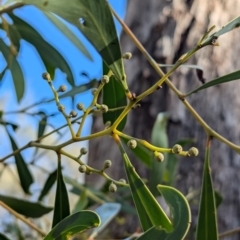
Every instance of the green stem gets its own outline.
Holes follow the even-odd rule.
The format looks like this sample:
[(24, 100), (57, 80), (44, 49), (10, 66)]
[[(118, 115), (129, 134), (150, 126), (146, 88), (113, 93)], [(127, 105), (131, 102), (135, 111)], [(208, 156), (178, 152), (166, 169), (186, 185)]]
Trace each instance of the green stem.
[(0, 158), (0, 162), (3, 162), (10, 157), (11, 157), (17, 154), (26, 149), (30, 147), (29, 144), (26, 144), (26, 145), (20, 148), (19, 148), (6, 156), (1, 159)]
[(78, 130), (76, 134), (76, 137), (80, 137), (81, 135), (84, 124), (87, 117), (92, 110), (92, 108), (96, 105), (99, 94), (102, 89), (104, 85), (102, 82), (101, 82), (95, 94), (94, 93), (94, 97), (91, 104), (90, 105), (85, 111), (80, 125)]
[(240, 232), (240, 227), (233, 229), (220, 234), (219, 233), (219, 238), (220, 238), (232, 235)]

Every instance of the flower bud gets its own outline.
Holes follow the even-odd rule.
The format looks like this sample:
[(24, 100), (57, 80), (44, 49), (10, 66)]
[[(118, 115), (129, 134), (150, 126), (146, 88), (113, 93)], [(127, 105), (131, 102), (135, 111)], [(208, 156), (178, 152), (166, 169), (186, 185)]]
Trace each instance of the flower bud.
[(111, 125), (111, 121), (107, 121), (105, 124), (105, 129), (109, 128)]
[(122, 57), (125, 59), (129, 60), (130, 58), (131, 60), (132, 54), (133, 53), (128, 52), (126, 52)]
[(85, 174), (88, 175), (92, 174), (93, 173), (89, 170), (86, 170)]
[(137, 141), (134, 139), (132, 139), (128, 141), (127, 144), (129, 148), (134, 149), (137, 147)]
[(182, 150), (183, 150), (181, 145), (177, 144), (175, 144), (172, 149), (172, 152), (175, 154), (180, 154), (178, 153), (182, 152)]
[(113, 183), (112, 182), (109, 186), (109, 192), (116, 192), (117, 190), (117, 186)]
[(81, 111), (84, 110), (84, 105), (80, 103), (77, 104), (77, 109)]
[(48, 72), (44, 72), (42, 75), (42, 77), (44, 80), (51, 81), (51, 77), (49, 73)]
[(188, 156), (197, 156), (199, 153), (198, 149), (194, 147), (193, 147), (189, 149), (188, 152)]
[(87, 152), (88, 152), (86, 148), (84, 148), (84, 147), (80, 149), (80, 153), (83, 155), (87, 154)]
[(100, 110), (104, 113), (108, 112), (108, 106), (104, 104), (103, 104), (101, 105), (100, 106)]
[(93, 88), (91, 91), (92, 95), (95, 95), (98, 90), (97, 88)]
[(66, 85), (61, 85), (58, 90), (58, 92), (65, 92), (67, 89)]
[(110, 168), (112, 164), (111, 160), (105, 160), (103, 166), (104, 169)]
[(78, 170), (80, 171), (78, 172), (84, 173), (88, 170), (87, 169), (86, 165), (80, 165)]
[(103, 84), (107, 84), (109, 81), (110, 80), (108, 75), (103, 75), (101, 81)]
[(126, 180), (124, 179), (119, 179), (119, 182), (126, 184)]
[(161, 153), (156, 151), (154, 152), (155, 158), (158, 162), (163, 162), (164, 160), (164, 155)]
[(60, 112), (64, 112), (65, 108), (63, 105), (60, 105), (59, 104), (58, 109)]
[(72, 110), (69, 115), (69, 117), (75, 118), (78, 114), (76, 111)]

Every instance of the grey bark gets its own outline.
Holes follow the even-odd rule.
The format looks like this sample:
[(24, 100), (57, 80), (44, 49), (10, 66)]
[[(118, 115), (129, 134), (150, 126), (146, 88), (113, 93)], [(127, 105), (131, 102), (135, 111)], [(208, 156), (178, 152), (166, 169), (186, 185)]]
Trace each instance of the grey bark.
[[(221, 27), (239, 14), (240, 2), (236, 0), (232, 1), (206, 0), (178, 0), (168, 1), (150, 0), (146, 1), (130, 0), (128, 6), (125, 22), (148, 51), (158, 62), (174, 63), (181, 55), (196, 45), (198, 41), (210, 26), (216, 25), (216, 29)], [(180, 138), (194, 138), (196, 147), (200, 149), (200, 155), (196, 158), (183, 158), (179, 159), (178, 177), (176, 183), (177, 188), (185, 194), (191, 189), (200, 189), (201, 185), (204, 156), (204, 147), (206, 139), (206, 135), (200, 125), (186, 109), (180, 100), (166, 86), (143, 100), (141, 109), (133, 110), (129, 116), (127, 125), (124, 131), (135, 137), (150, 140), (151, 129), (158, 112), (167, 111), (171, 114), (168, 129), (170, 145)], [(240, 128), (238, 122), (240, 118), (240, 99), (239, 95), (240, 85), (239, 80), (207, 89), (191, 96), (188, 100), (205, 121), (215, 130), (234, 143), (239, 144), (240, 140)], [(212, 144), (211, 157), (211, 166), (213, 177), (214, 187), (225, 197), (218, 210), (219, 232), (226, 231), (240, 226), (240, 190), (239, 186), (240, 180), (240, 156), (224, 144), (215, 139)], [(219, 38), (220, 47), (207, 47), (199, 51), (188, 63), (194, 63), (204, 68), (204, 75), (207, 81), (235, 70), (239, 69), (240, 65), (239, 59), (240, 47), (238, 40), (240, 36), (239, 28)], [(121, 40), (123, 52), (132, 52), (133, 58), (127, 62), (125, 67), (128, 81), (131, 91), (140, 94), (157, 81), (159, 77), (133, 44), (127, 35), (123, 33)], [(101, 167), (104, 160), (110, 158), (113, 162), (113, 166), (108, 173), (116, 179), (125, 177), (122, 160), (119, 152), (110, 138), (95, 140), (90, 143), (90, 156), (89, 163), (94, 166)], [(198, 80), (194, 71), (182, 67), (171, 77), (171, 81), (184, 93), (188, 92), (201, 84)], [(138, 160), (133, 159), (133, 163), (140, 176), (147, 177), (149, 173)], [(132, 217), (124, 228), (119, 228), (119, 232), (124, 231), (135, 231), (136, 225)], [(95, 176), (91, 176), (86, 180), (98, 187), (102, 184), (104, 180)], [(102, 128), (101, 119), (95, 119), (93, 128), (94, 132)], [(192, 226), (196, 225), (197, 207), (199, 206), (192, 204), (193, 221)], [(236, 235), (223, 239), (239, 239), (240, 235)]]

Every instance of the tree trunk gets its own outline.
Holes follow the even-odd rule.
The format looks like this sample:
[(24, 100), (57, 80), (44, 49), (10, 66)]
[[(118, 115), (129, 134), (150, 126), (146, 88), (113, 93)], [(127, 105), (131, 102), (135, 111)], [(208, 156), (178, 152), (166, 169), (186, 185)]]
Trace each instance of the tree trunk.
[[(156, 61), (163, 63), (174, 63), (184, 53), (196, 45), (205, 32), (214, 24), (217, 30), (239, 14), (240, 2), (236, 0), (232, 1), (204, 0), (178, 0), (168, 1), (150, 0), (146, 1), (130, 0), (128, 6), (125, 22)], [(151, 130), (157, 114), (162, 111), (168, 111), (170, 115), (170, 120), (168, 124), (168, 132), (170, 145), (180, 138), (195, 138), (195, 146), (201, 151), (197, 158), (183, 158), (179, 159), (178, 177), (176, 181), (176, 187), (186, 195), (190, 189), (200, 189), (201, 185), (204, 156), (204, 147), (206, 140), (206, 134), (199, 124), (170, 89), (165, 86), (163, 88), (144, 99), (141, 108), (133, 110), (128, 117), (128, 123), (123, 131), (135, 137), (150, 140)], [(210, 88), (193, 95), (188, 100), (205, 121), (216, 131), (234, 143), (238, 144), (240, 140), (240, 126), (237, 121), (240, 117), (240, 111), (236, 110), (240, 105), (240, 100), (238, 96), (240, 88), (240, 81), (235, 81)], [(239, 187), (240, 177), (238, 173), (240, 169), (240, 156), (218, 140), (213, 140), (211, 155), (211, 167), (213, 176), (214, 186), (224, 197), (223, 201), (218, 210), (219, 232), (226, 231), (240, 226), (240, 191)], [(240, 45), (236, 44), (240, 36), (240, 30), (235, 30), (217, 39), (221, 47), (207, 47), (199, 51), (188, 63), (202, 66), (207, 81), (235, 70), (239, 69), (238, 55), (240, 51)], [(127, 77), (131, 91), (140, 94), (157, 81), (159, 77), (124, 32), (121, 39), (123, 53), (130, 52), (134, 55), (131, 60), (127, 61), (125, 66)], [(113, 167), (107, 172), (116, 179), (125, 177), (123, 164), (120, 153), (109, 138), (105, 139), (98, 139), (90, 142), (90, 155), (89, 164), (100, 168), (105, 159), (112, 159)], [(176, 87), (185, 94), (201, 84), (198, 80), (194, 70), (180, 67), (170, 79)], [(149, 174), (142, 163), (133, 159), (133, 163), (140, 176), (145, 177)], [(92, 182), (96, 186), (100, 186), (104, 179), (92, 175), (86, 180)], [(102, 120), (99, 118), (94, 121), (93, 132), (102, 129)], [(192, 205), (193, 222), (191, 226), (196, 226), (196, 220), (198, 205)], [(135, 224), (128, 221), (128, 226), (122, 229), (126, 231), (134, 231)], [(240, 235), (236, 235), (226, 239), (239, 239)]]

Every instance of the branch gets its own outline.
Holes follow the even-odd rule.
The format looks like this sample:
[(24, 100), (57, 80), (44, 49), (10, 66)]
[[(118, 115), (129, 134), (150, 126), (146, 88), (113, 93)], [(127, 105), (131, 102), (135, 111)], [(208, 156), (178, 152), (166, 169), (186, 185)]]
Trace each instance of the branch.
[[(191, 50), (180, 58), (169, 72), (165, 74), (143, 46), (128, 27), (120, 18), (117, 14), (112, 8), (111, 10), (113, 14), (119, 22), (127, 34), (135, 44), (155, 70), (162, 78), (155, 84), (146, 91), (141, 94), (136, 98), (135, 102), (137, 102), (148, 95), (153, 92), (157, 85), (158, 86), (159, 86), (165, 81), (168, 86), (178, 97), (183, 103), (188, 110), (199, 123), (203, 128), (206, 132), (208, 136), (211, 136), (216, 138), (220, 141), (221, 141), (227, 145), (238, 153), (240, 153), (240, 147), (237, 145), (231, 142), (219, 134), (210, 127), (193, 108), (190, 104), (184, 97), (184, 96), (172, 83), (168, 77), (175, 70), (184, 62), (189, 58), (197, 51), (201, 49), (201, 45), (198, 44), (195, 48)], [(125, 111), (122, 112), (122, 113), (116, 121), (120, 120), (120, 118), (122, 118), (129, 112)], [(116, 124), (115, 127), (117, 126)]]
[(24, 222), (25, 223), (31, 228), (38, 232), (40, 235), (45, 236), (46, 236), (46, 233), (35, 225), (29, 220), (24, 217), (11, 208), (3, 202), (1, 201), (0, 200), (0, 205), (7, 210), (13, 215), (17, 218)]

